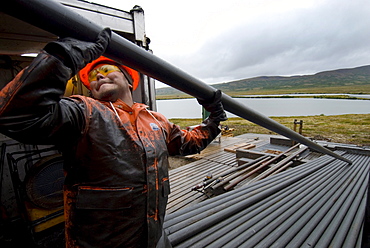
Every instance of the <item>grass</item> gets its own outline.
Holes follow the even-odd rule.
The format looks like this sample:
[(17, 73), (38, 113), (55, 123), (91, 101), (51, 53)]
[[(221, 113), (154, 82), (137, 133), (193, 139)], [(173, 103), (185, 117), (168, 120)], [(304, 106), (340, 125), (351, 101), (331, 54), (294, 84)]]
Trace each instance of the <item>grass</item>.
[(282, 89), (258, 89), (247, 91), (239, 91), (235, 92), (231, 91), (225, 93), (231, 96), (246, 95), (261, 95), (284, 94), (297, 94), (295, 93), (302, 94), (330, 94), (334, 93), (341, 94), (370, 94), (370, 84), (365, 85), (342, 86), (324, 87), (309, 87), (305, 88), (287, 89), (286, 88)]
[[(294, 120), (303, 121), (302, 135), (311, 138), (319, 140), (325, 140), (334, 142), (359, 145), (360, 146), (370, 146), (370, 114), (349, 114), (347, 115), (341, 115), (327, 116), (323, 115), (315, 116), (304, 116), (282, 117), (272, 117), (270, 118), (285, 126), (293, 130), (294, 126)], [(230, 128), (234, 128), (233, 135), (236, 136), (246, 133), (277, 134), (242, 118), (230, 118), (226, 121), (221, 123), (222, 125), (226, 125)], [(171, 119), (169, 120), (184, 129), (188, 126), (196, 125), (201, 123), (201, 119)], [(297, 124), (297, 132), (299, 127)]]
[(272, 98), (307, 98), (326, 99), (331, 99), (350, 100), (370, 100), (370, 98), (352, 97), (348, 95), (302, 95), (299, 94), (295, 95), (267, 95), (253, 96), (243, 95), (237, 98), (255, 98), (259, 99)]

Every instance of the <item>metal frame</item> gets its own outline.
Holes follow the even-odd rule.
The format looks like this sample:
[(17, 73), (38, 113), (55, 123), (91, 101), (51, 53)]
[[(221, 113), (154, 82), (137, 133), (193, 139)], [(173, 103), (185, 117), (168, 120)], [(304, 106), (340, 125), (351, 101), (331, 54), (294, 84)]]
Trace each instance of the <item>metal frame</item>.
[[(39, 149), (36, 146), (31, 149), (27, 148), (25, 150), (8, 153), (6, 154), (11, 178), (15, 195), (15, 197), (19, 213), (21, 216), (31, 239), (36, 243), (37, 241), (37, 232), (35, 228), (39, 225), (45, 223), (58, 217), (63, 216), (64, 212), (63, 207), (59, 207), (55, 209), (50, 209), (50, 213), (38, 218), (34, 220), (29, 220), (28, 212), (27, 210), (26, 201), (28, 201), (25, 190), (25, 178), (27, 174), (33, 167), (35, 163), (42, 160), (42, 159), (54, 154), (59, 154), (59, 151), (54, 147)], [(49, 228), (55, 226), (52, 223)]]

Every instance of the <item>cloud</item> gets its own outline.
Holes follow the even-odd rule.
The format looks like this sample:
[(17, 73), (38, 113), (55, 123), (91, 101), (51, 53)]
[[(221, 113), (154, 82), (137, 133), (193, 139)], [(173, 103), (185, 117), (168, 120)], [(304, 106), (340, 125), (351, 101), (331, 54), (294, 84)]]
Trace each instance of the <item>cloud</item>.
[(176, 2), (168, 0), (129, 0), (125, 1), (107, 0), (93, 0), (128, 11), (136, 4), (140, 5), (145, 10), (145, 20), (146, 32), (152, 41), (150, 45), (156, 55), (170, 63), (207, 83), (217, 83), (263, 75), (294, 75), (311, 74), (322, 71), (343, 68), (350, 68), (370, 64), (370, 33), (368, 29), (370, 25), (370, 2), (366, 0), (278, 0), (253, 0), (203, 1), (191, 0), (180, 2)]
[(353, 1), (326, 1), (322, 4), (284, 12), (261, 14), (257, 18), (241, 23), (211, 37), (198, 49), (191, 53), (168, 55), (169, 61), (193, 75), (209, 83), (215, 83), (249, 77), (264, 75), (293, 75), (313, 73), (326, 70), (353, 67), (370, 64), (370, 34), (367, 30), (370, 25), (370, 6), (366, 1), (355, 0)]

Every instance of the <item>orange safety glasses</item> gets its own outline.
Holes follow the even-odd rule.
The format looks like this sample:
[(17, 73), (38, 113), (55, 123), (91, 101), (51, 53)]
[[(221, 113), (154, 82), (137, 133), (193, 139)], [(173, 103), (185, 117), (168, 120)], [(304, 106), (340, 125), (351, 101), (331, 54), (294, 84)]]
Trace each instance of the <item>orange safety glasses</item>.
[(89, 82), (96, 81), (97, 79), (97, 74), (99, 73), (103, 75), (105, 77), (110, 73), (116, 71), (121, 71), (117, 66), (113, 65), (106, 64), (98, 67), (89, 72), (88, 77)]

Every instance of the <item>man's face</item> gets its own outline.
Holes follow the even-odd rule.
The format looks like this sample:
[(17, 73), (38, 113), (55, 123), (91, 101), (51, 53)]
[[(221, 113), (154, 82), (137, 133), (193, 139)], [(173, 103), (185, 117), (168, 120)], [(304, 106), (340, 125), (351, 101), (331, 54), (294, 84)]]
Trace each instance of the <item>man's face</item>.
[(93, 69), (89, 74), (90, 88), (92, 95), (95, 99), (106, 101), (111, 101), (113, 102), (120, 98), (122, 99), (123, 95), (128, 93), (132, 94), (130, 90), (132, 87), (124, 75), (119, 69), (118, 67), (112, 65), (106, 64), (100, 64)]

